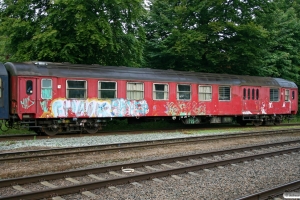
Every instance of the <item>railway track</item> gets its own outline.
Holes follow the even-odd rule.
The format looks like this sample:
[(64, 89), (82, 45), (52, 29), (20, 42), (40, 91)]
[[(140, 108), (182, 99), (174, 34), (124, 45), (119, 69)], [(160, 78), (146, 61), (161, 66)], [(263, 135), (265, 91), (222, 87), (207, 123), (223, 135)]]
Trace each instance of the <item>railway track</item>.
[(156, 140), (139, 142), (127, 143), (122, 143), (99, 145), (87, 146), (73, 147), (61, 148), (47, 149), (24, 151), (12, 152), (0, 153), (0, 162), (17, 161), (21, 160), (25, 160), (29, 161), (34, 159), (38, 159), (47, 157), (72, 155), (77, 154), (86, 154), (96, 152), (122, 151), (135, 149), (142, 148), (153, 148), (168, 145), (176, 145), (192, 143), (198, 143), (213, 140), (230, 139), (247, 137), (256, 136), (260, 136), (280, 134), (284, 134), (299, 133), (300, 129), (289, 129), (285, 130), (268, 131), (260, 132), (255, 132), (237, 133), (222, 135), (201, 136), (193, 137), (188, 137), (172, 139)]
[[(267, 198), (272, 197), (283, 194), (281, 195), (285, 196), (286, 193), (284, 192), (291, 191), (292, 191), (300, 188), (300, 180), (298, 180), (288, 183), (272, 188), (261, 191), (257, 193), (245, 196), (237, 199), (238, 200), (256, 200), (269, 199)], [(300, 192), (299, 191), (297, 197), (299, 200), (300, 194)], [(297, 198), (292, 198), (292, 194), (290, 197), (290, 199), (295, 199)], [(294, 197), (296, 196), (294, 195), (293, 195)]]
[[(199, 176), (195, 171), (202, 170), (229, 165), (235, 165), (242, 162), (247, 162), (255, 160), (267, 159), (274, 156), (287, 156), (290, 154), (299, 154), (300, 148), (300, 140), (295, 141), (258, 145), (232, 149), (196, 154), (159, 159), (118, 165), (114, 165), (97, 168), (92, 168), (40, 175), (18, 178), (4, 180), (0, 181), (0, 191), (13, 190), (15, 194), (11, 196), (1, 196), (0, 199), (38, 199), (58, 196), (75, 193), (80, 193), (91, 198), (96, 196), (89, 190), (97, 189), (103, 187), (110, 187), (122, 184), (130, 184), (138, 185), (139, 181), (152, 179), (159, 182), (161, 177), (171, 176), (180, 179), (177, 175), (188, 173), (193, 176)], [(73, 184), (61, 187), (50, 182), (59, 179)], [(43, 185), (43, 189), (36, 191), (30, 191), (33, 183)]]

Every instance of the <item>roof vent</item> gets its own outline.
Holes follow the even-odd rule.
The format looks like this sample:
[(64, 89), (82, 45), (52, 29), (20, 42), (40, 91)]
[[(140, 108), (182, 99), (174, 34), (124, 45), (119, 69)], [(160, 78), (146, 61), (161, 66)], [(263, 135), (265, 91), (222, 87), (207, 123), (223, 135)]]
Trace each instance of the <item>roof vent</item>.
[(46, 62), (36, 62), (33, 64), (40, 66), (47, 66), (49, 64)]

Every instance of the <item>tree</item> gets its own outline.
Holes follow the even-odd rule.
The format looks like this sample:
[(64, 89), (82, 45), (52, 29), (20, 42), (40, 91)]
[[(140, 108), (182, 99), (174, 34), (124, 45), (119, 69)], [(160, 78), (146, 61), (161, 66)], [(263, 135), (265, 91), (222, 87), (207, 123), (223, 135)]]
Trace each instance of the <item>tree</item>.
[(263, 14), (258, 20), (261, 25), (265, 27), (268, 32), (268, 41), (265, 54), (263, 57), (264, 60), (263, 65), (261, 65), (260, 75), (266, 76), (279, 77), (295, 81), (299, 84), (300, 79), (299, 78), (300, 56), (300, 45), (299, 41), (300, 35), (300, 24), (299, 13), (295, 10), (298, 8), (299, 10), (299, 3), (297, 1), (281, 0), (275, 0), (274, 3), (275, 7), (274, 12), (267, 14)]
[(145, 53), (147, 62), (150, 67), (159, 68), (172, 68), (182, 70), (188, 70), (210, 72), (232, 73), (239, 74), (257, 74), (262, 61), (262, 57), (267, 40), (268, 32), (261, 25), (256, 23), (256, 16), (261, 12), (265, 12), (268, 8), (269, 4), (267, 0), (238, 1), (232, 0), (223, 1), (223, 0), (200, 1), (194, 0), (152, 0), (149, 13), (146, 20), (145, 25), (147, 40)]
[(139, 66), (143, 63), (143, 44), (145, 36), (141, 23), (141, 17), (145, 11), (142, 5), (142, 0), (79, 0), (75, 1), (71, 0), (4, 0), (1, 5), (1, 12), (2, 22), (0, 26), (0, 35), (7, 37), (9, 41), (6, 46), (6, 50), (11, 54), (11, 60), (19, 61), (30, 60), (45, 60), (50, 61), (93, 64)]

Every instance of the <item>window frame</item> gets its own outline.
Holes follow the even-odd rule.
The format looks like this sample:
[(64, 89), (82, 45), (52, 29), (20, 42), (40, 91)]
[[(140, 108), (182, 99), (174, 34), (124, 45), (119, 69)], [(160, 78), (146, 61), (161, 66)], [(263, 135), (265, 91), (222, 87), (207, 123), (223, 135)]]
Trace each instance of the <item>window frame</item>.
[[(231, 101), (231, 86), (225, 85), (219, 85), (218, 90), (218, 100), (221, 101)], [(220, 99), (221, 95), (220, 94), (220, 89), (223, 88), (229, 88), (229, 99)]]
[[(270, 98), (270, 102), (279, 102), (280, 100), (280, 93), (279, 88), (270, 88), (269, 93)], [(274, 95), (275, 96), (273, 91), (273, 94), (272, 96), (271, 93), (272, 90), (275, 91), (277, 91), (277, 100), (274, 99)]]
[[(212, 86), (210, 85), (198, 85), (198, 101), (212, 101), (212, 95), (213, 91), (212, 90)], [(201, 93), (200, 89), (201, 87), (210, 88), (210, 92), (206, 92), (206, 91)], [(206, 97), (203, 99), (201, 99), (201, 94), (205, 96)], [(207, 99), (206, 96), (209, 95), (210, 95), (210, 99)]]
[[(66, 82), (66, 98), (69, 99), (87, 99), (87, 91), (88, 85), (87, 80), (81, 80), (71, 79), (67, 79)], [(69, 97), (68, 89), (69, 90), (83, 90), (83, 89), (85, 90), (84, 95), (84, 97), (80, 98), (77, 97), (73, 98)], [(72, 81), (76, 82), (74, 81), (81, 82), (85, 82), (85, 88), (69, 88), (68, 85), (68, 81)]]
[[(192, 91), (191, 90), (191, 84), (177, 84), (177, 88), (176, 95), (177, 100), (191, 100)], [(189, 93), (189, 99), (180, 99), (180, 93)], [(189, 86), (189, 91), (179, 91), (179, 86)]]
[[(98, 94), (97, 95), (98, 99), (113, 99), (117, 98), (117, 82), (115, 81), (100, 81), (99, 79), (98, 84)], [(101, 89), (101, 85), (99, 85), (99, 83), (103, 83), (104, 82), (115, 83), (114, 96), (116, 97), (112, 98), (101, 98), (99, 94), (102, 94), (100, 93), (99, 92), (102, 91), (111, 91), (114, 89)]]
[[(145, 95), (145, 89), (144, 82), (138, 82), (132, 81), (134, 82), (129, 81), (128, 83), (127, 81), (126, 88), (126, 98), (129, 100), (140, 100), (144, 99)], [(138, 98), (129, 98), (128, 92), (142, 92), (142, 98), (136, 99)], [(128, 90), (128, 85), (129, 85), (132, 84), (141, 84), (142, 86), (142, 90)]]
[[(53, 85), (53, 80), (48, 78), (45, 78), (41, 79), (41, 99), (47, 100), (52, 99)], [(52, 97), (48, 98), (43, 97), (43, 89), (51, 89), (51, 96)], [(43, 81), (45, 80), (50, 80), (51, 84), (51, 87), (43, 87)]]
[[(169, 84), (167, 83), (153, 83), (153, 100), (169, 100)], [(164, 85), (164, 87), (167, 87), (167, 90), (161, 91), (163, 90), (157, 90), (155, 89), (155, 85)], [(156, 96), (157, 98), (157, 94), (156, 92), (162, 93), (164, 94), (164, 98), (162, 99), (157, 99)]]
[[(289, 89), (285, 89), (285, 91), (284, 95), (285, 93), (284, 97), (285, 101), (290, 101), (290, 90)], [(288, 93), (288, 94), (287, 95), (287, 93)]]

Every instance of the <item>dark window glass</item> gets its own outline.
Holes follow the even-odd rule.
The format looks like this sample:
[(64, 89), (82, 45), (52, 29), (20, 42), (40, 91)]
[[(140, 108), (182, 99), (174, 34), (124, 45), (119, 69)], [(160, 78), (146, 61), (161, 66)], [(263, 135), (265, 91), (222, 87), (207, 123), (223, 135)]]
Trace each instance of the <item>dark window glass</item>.
[(68, 80), (67, 83), (67, 98), (74, 98), (85, 99), (86, 97), (86, 81), (81, 81), (73, 80), (75, 81)]
[(259, 97), (259, 89), (256, 89), (256, 98), (258, 101)]
[(244, 88), (243, 91), (243, 98), (245, 101), (246, 97), (246, 88)]
[(252, 89), (252, 100), (256, 99), (255, 98), (255, 89)]
[(279, 101), (279, 89), (272, 89), (271, 87), (270, 92), (270, 101)]
[(116, 82), (99, 82), (98, 89), (99, 87), (98, 94), (98, 98), (105, 98), (103, 99), (107, 98), (111, 99), (116, 98)]
[(153, 99), (158, 100), (167, 100), (168, 98), (168, 85), (166, 84), (154, 84), (153, 97)]
[(230, 87), (228, 86), (220, 86), (219, 89), (219, 100), (230, 100)]
[(191, 95), (190, 86), (191, 85), (178, 85), (177, 88), (178, 88), (177, 91), (177, 99), (180, 100), (190, 100)]
[(26, 83), (26, 92), (29, 96), (30, 95), (33, 93), (33, 82), (31, 80), (27, 80)]
[(248, 100), (250, 100), (250, 89), (248, 87)]

